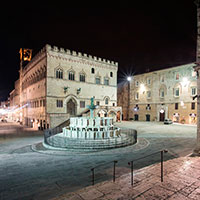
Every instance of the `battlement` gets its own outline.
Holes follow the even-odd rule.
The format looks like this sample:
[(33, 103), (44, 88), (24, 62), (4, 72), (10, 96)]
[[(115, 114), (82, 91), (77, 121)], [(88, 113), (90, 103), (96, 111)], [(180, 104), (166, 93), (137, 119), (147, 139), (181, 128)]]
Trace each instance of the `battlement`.
[(25, 71), (31, 67), (29, 66), (35, 65), (33, 64), (38, 62), (39, 61), (37, 60), (43, 57), (45, 52), (46, 52), (46, 47), (43, 47), (31, 60), (24, 68), (23, 71)]
[[(118, 63), (113, 61), (108, 60), (100, 58), (95, 57), (97, 56), (88, 55), (85, 53), (78, 52), (69, 50), (70, 49), (59, 48), (56, 46), (52, 46), (47, 44), (46, 46), (46, 50), (47, 52), (50, 51), (56, 52), (69, 55), (78, 57), (82, 58), (86, 58), (86, 59), (95, 61), (97, 62), (101, 62), (103, 64), (107, 64), (115, 66), (118, 66)], [(44, 51), (44, 47), (41, 51), (42, 52)]]

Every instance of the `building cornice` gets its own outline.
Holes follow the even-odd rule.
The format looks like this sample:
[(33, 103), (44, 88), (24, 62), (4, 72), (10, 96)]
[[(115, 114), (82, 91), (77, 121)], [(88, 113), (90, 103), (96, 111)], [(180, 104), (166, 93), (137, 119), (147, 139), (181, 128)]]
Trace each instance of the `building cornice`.
[[(115, 69), (118, 68), (118, 63), (113, 61), (108, 60), (100, 58), (98, 58), (95, 56), (88, 55), (84, 53), (74, 51), (70, 51), (69, 49), (60, 48), (60, 49), (56, 46), (51, 47), (53, 46), (47, 44), (46, 46), (46, 50), (49, 54), (49, 56), (56, 56), (58, 58), (63, 59), (67, 59), (70, 55), (71, 60), (76, 62), (77, 58), (80, 58), (78, 60), (80, 63), (80, 60), (84, 62), (91, 63), (98, 63), (102, 65), (103, 63), (103, 65), (115, 67)], [(73, 60), (75, 59), (76, 57), (76, 60)], [(72, 59), (73, 57), (74, 59)]]
[(159, 73), (163, 73), (169, 71), (173, 71), (171, 70), (175, 71), (180, 69), (178, 68), (189, 67), (194, 67), (195, 66), (195, 62), (190, 63), (186, 64), (173, 67), (166, 68), (164, 69), (160, 69), (149, 72), (139, 74), (135, 75), (132, 76), (134, 77), (136, 77), (139, 76), (137, 77), (145, 75), (150, 75)]

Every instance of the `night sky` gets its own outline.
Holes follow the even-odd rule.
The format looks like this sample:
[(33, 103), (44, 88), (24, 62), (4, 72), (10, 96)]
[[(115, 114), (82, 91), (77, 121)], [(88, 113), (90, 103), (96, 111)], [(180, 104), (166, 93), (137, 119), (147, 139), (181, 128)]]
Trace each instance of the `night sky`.
[(24, 5), (13, 6), (7, 5), (1, 6), (0, 19), (0, 65), (1, 69), (0, 76), (0, 101), (5, 100), (14, 87), (14, 81), (18, 80), (19, 62), (19, 48), (32, 48), (35, 55), (45, 44), (49, 44), (107, 59), (115, 61), (119, 63), (118, 82), (122, 81), (126, 75), (141, 73), (149, 70), (153, 70), (190, 63), (195, 61), (196, 47), (196, 7), (192, 0), (142, 1), (137, 0), (126, 7), (116, 8), (101, 4), (94, 4), (94, 7), (83, 7), (68, 5), (52, 3), (47, 4), (32, 4), (35, 2), (28, 2)]

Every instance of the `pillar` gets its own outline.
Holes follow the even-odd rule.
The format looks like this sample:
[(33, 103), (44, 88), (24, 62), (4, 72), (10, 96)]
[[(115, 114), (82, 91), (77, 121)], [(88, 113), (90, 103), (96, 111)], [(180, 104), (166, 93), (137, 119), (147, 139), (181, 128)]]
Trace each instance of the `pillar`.
[(195, 149), (193, 151), (194, 154), (200, 156), (200, 79), (199, 75), (200, 71), (200, 0), (196, 0), (195, 2), (197, 6), (197, 38), (196, 61), (196, 67), (195, 65), (194, 69), (197, 73), (197, 105), (197, 136)]

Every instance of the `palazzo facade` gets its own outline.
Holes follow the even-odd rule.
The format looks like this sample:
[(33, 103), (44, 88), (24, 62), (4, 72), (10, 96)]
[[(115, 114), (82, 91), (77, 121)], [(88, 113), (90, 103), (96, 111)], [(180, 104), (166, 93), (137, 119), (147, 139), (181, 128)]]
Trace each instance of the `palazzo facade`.
[(130, 82), (127, 82), (123, 85), (118, 87), (118, 105), (123, 107), (123, 120), (148, 121), (163, 121), (168, 118), (174, 121), (174, 122), (190, 124), (197, 124), (197, 105), (195, 97), (197, 93), (197, 84), (196, 73), (193, 68), (195, 66), (194, 63), (184, 65), (170, 68), (146, 73), (133, 76)]
[(114, 120), (121, 120), (121, 107), (117, 107), (117, 79), (118, 63), (78, 52), (72, 51), (54, 46), (46, 45), (24, 68), (20, 69), (20, 75), (19, 80), (16, 81), (15, 88), (10, 94), (11, 98), (11, 104), (16, 112), (13, 112), (13, 118), (18, 119), (23, 124), (40, 129), (53, 128), (65, 121), (71, 116), (85, 116), (89, 115), (89, 110), (87, 107), (90, 103), (90, 98), (94, 96), (94, 103), (98, 106), (94, 113), (98, 116), (102, 116), (114, 117)]

